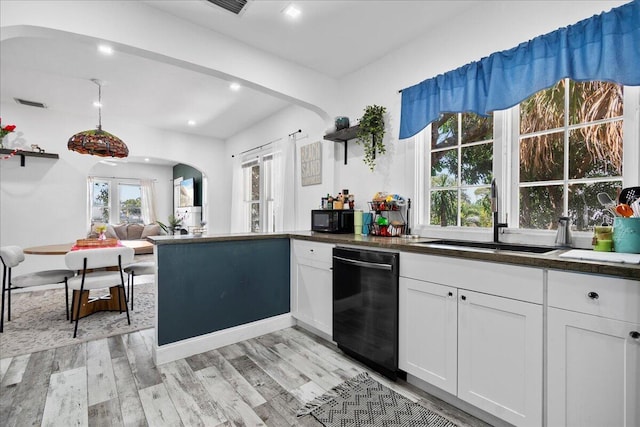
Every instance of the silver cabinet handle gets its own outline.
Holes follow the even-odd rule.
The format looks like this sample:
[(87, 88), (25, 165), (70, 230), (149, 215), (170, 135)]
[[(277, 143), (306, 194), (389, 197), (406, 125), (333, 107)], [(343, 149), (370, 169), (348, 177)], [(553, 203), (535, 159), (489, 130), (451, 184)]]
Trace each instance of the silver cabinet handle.
[(367, 268), (379, 269), (384, 270), (391, 271), (393, 270), (393, 266), (389, 264), (375, 263), (350, 259), (342, 257), (337, 256), (333, 256), (333, 259), (338, 261), (357, 266)]

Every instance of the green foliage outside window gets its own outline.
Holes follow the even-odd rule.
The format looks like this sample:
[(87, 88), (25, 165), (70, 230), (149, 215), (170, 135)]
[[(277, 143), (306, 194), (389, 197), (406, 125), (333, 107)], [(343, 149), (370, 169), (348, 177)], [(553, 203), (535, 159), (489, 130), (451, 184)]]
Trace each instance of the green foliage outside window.
[(603, 222), (603, 211), (597, 200), (597, 193), (605, 192), (615, 199), (616, 187), (621, 187), (623, 140), (622, 135), (623, 89), (620, 85), (604, 82), (572, 82), (566, 79), (547, 89), (539, 92), (520, 104), (520, 159), (519, 224), (520, 228), (545, 229), (556, 229), (558, 219), (566, 210), (577, 230), (586, 230)]
[(457, 114), (444, 114), (433, 124), (431, 137), (430, 224), (443, 226), (458, 225), (470, 227), (491, 227), (491, 218), (490, 203), (488, 199), (489, 187), (493, 174), (492, 170), (493, 156), (493, 118), (480, 116), (470, 113)]

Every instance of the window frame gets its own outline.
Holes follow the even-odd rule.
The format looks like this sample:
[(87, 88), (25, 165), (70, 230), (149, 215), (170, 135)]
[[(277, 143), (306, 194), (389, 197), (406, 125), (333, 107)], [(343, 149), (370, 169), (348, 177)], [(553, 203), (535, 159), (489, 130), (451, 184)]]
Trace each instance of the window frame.
[[(266, 151), (245, 159), (241, 163), (243, 179), (242, 187), (243, 191), (242, 197), (243, 209), (243, 232), (264, 232), (275, 231), (275, 213), (274, 209), (275, 201), (275, 182), (274, 169), (275, 153), (272, 151)], [(248, 172), (244, 170), (255, 166), (259, 166), (259, 195), (258, 199), (248, 199), (251, 195), (251, 183), (246, 181)], [(251, 205), (258, 204), (259, 213), (258, 222), (259, 226), (259, 230), (252, 230)]]
[[(120, 224), (120, 192), (119, 186), (122, 185), (136, 186), (140, 187), (142, 194), (142, 184), (140, 179), (126, 178), (113, 178), (96, 176), (91, 178), (92, 185), (95, 183), (107, 183), (109, 188), (109, 205), (108, 203), (109, 215), (108, 224)], [(93, 188), (90, 188), (88, 193), (89, 216), (88, 220), (89, 224), (94, 224), (99, 222), (93, 220)], [(141, 214), (141, 222), (138, 224), (144, 224)]]
[[(509, 222), (509, 226), (500, 237), (505, 241), (524, 242), (541, 244), (548, 243), (549, 236), (555, 236), (555, 230), (525, 229), (519, 228), (519, 220), (514, 223), (513, 218), (519, 218), (519, 212), (519, 104), (509, 109), (494, 112), (493, 175), (498, 187), (498, 207), (502, 215), (500, 222)], [(479, 228), (459, 226), (443, 226), (427, 224), (429, 212), (427, 208), (429, 200), (430, 161), (426, 157), (430, 153), (431, 135), (431, 123), (413, 138), (415, 149), (415, 170), (414, 189), (415, 199), (414, 228), (419, 234), (437, 237), (454, 237), (485, 240), (491, 235), (491, 228)], [(640, 86), (624, 86), (623, 137), (623, 164), (622, 185), (626, 187), (640, 185)], [(589, 246), (592, 235), (590, 231), (574, 232), (575, 246)]]

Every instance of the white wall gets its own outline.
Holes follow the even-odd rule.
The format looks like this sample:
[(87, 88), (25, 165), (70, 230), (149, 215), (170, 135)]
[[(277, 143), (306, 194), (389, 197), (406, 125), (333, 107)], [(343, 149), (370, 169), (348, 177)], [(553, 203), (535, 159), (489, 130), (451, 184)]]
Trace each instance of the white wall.
[[(310, 230), (310, 209), (319, 207), (322, 194), (334, 193), (335, 188), (333, 181), (334, 174), (333, 169), (336, 159), (334, 155), (333, 142), (323, 140), (322, 136), (330, 124), (325, 123), (317, 114), (297, 106), (291, 106), (226, 141), (226, 158), (232, 160), (231, 156), (281, 138), (287, 142), (288, 135), (301, 129), (302, 133), (295, 133), (296, 145), (296, 159), (295, 196), (296, 204), (287, 209), (285, 213), (285, 230)], [(317, 141), (322, 141), (322, 152), (323, 160), (322, 183), (317, 185), (302, 187), (300, 175), (300, 147)], [(235, 193), (232, 197), (242, 197)]]
[[(86, 203), (87, 199), (86, 180), (88, 176), (95, 173), (92, 169), (100, 158), (68, 151), (66, 145), (68, 138), (76, 132), (93, 128), (95, 121), (95, 116), (76, 117), (47, 110), (13, 104), (1, 104), (2, 116), (9, 116), (18, 127), (8, 138), (10, 149), (18, 146), (29, 149), (31, 144), (37, 144), (47, 152), (60, 154), (58, 160), (34, 158), (26, 158), (26, 167), (20, 167), (19, 157), (0, 161), (0, 245), (18, 245), (24, 247), (70, 242), (86, 236)], [(210, 182), (208, 200), (219, 198), (226, 201), (230, 196), (230, 165), (224, 161), (224, 143), (197, 136), (159, 130), (124, 122), (110, 123), (104, 129), (120, 137), (129, 146), (130, 156), (162, 158), (190, 165), (202, 171)], [(207, 217), (209, 231), (220, 233), (227, 232), (229, 227), (229, 212), (225, 209), (209, 209)], [(161, 169), (143, 171), (134, 167), (125, 172), (128, 177), (144, 176), (158, 178), (158, 186), (171, 177)], [(32, 270), (33, 258), (40, 258), (38, 267), (43, 268), (51, 262), (62, 263), (61, 257), (29, 256), (27, 262), (17, 270), (17, 274)], [(161, 201), (160, 218), (168, 216), (167, 198), (171, 200), (173, 190), (168, 190)]]

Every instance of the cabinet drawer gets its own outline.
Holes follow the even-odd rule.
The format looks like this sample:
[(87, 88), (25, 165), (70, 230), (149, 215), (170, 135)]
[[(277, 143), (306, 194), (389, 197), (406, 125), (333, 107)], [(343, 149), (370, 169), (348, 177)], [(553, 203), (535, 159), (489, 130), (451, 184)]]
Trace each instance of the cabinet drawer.
[(476, 291), (539, 304), (543, 303), (543, 269), (480, 261), (463, 260), (459, 258), (417, 254), (402, 252), (400, 263), (400, 276), (465, 289)]
[(548, 274), (548, 306), (575, 311), (612, 319), (636, 323), (640, 323), (640, 282), (628, 279), (616, 278), (606, 276), (550, 270)]
[(332, 263), (332, 251), (334, 246), (333, 244), (310, 242), (312, 241), (293, 240), (293, 255), (294, 253), (296, 263), (318, 266), (322, 265), (331, 267)]

